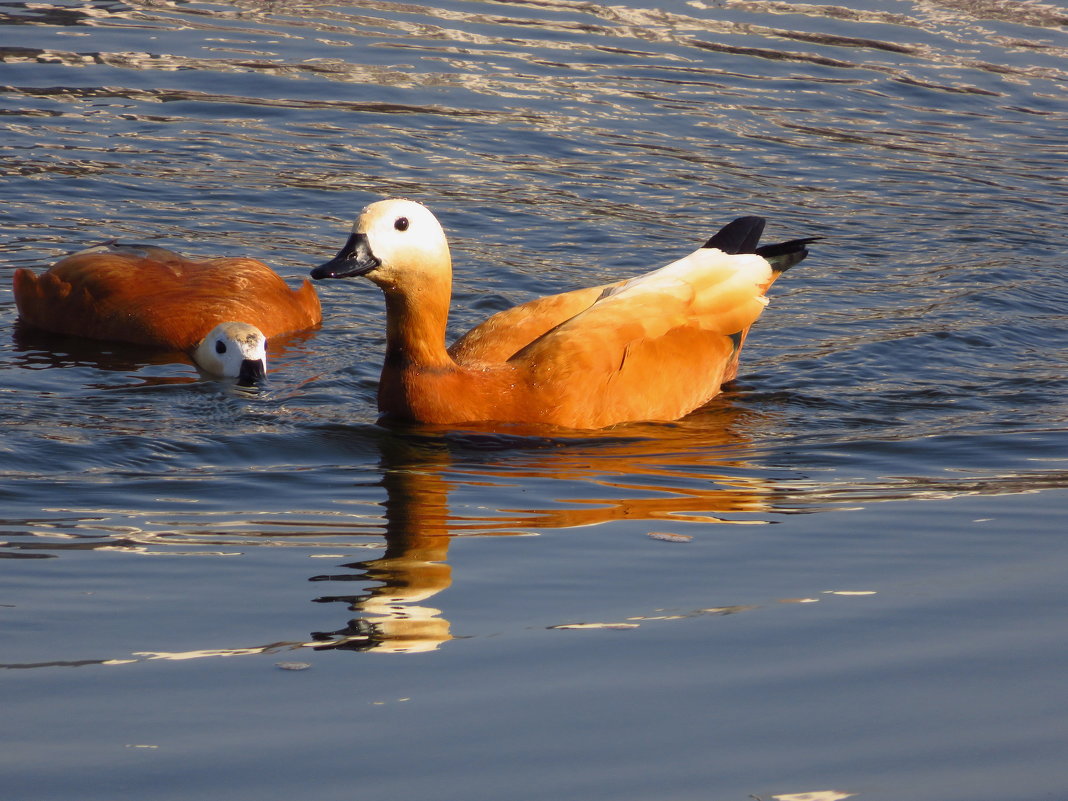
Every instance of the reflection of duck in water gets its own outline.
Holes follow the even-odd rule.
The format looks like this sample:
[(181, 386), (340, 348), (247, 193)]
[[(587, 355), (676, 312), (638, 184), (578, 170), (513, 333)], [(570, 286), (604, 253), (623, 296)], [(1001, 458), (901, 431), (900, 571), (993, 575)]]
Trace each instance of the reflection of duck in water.
[(389, 541), (385, 555), (379, 559), (343, 565), (360, 573), (313, 577), (312, 581), (373, 581), (382, 583), (362, 595), (319, 597), (320, 602), (348, 602), (361, 616), (350, 621), (346, 627), (337, 631), (314, 633), (315, 647), (345, 650), (370, 650), (393, 653), (409, 653), (432, 650), (451, 639), (448, 621), (439, 617), (440, 610), (420, 604), (450, 586), (452, 569), (444, 562), (448, 547), (448, 538), (440, 535), (433, 544), (418, 545), (408, 541)]
[(372, 581), (381, 583), (362, 595), (320, 597), (319, 602), (345, 602), (362, 615), (338, 631), (312, 635), (326, 648), (396, 652), (430, 651), (451, 638), (448, 621), (438, 617), (440, 610), (420, 605), (451, 585), (451, 568), (446, 562), (449, 541), (448, 482), (441, 476), (449, 458), (441, 448), (420, 448), (399, 437), (383, 443), (382, 484), (386, 491), (384, 506), (386, 549), (381, 558), (343, 565), (361, 572), (356, 573), (313, 577), (312, 581)]
[(14, 289), (20, 317), (27, 325), (50, 332), (99, 340), (130, 343), (186, 353), (204, 372), (250, 380), (263, 377), (266, 362), (265, 337), (316, 327), (321, 320), (320, 302), (308, 280), (300, 290), (291, 290), (283, 279), (263, 263), (250, 258), (187, 259), (172, 251), (148, 245), (123, 245), (110, 242), (67, 256), (39, 276), (29, 269), (15, 270)]
[[(509, 528), (565, 529), (621, 521), (666, 521), (672, 524), (764, 524), (767, 512), (773, 508), (774, 491), (765, 480), (750, 476), (745, 459), (728, 455), (744, 442), (738, 432), (732, 444), (722, 439), (738, 420), (737, 412), (723, 407), (713, 417), (689, 418), (685, 425), (629, 426), (627, 431), (640, 436), (591, 442), (589, 447), (558, 448), (551, 452), (509, 454), (508, 459), (491, 461), (478, 469), (479, 479), (503, 481), (549, 477), (559, 482), (554, 504), (545, 508), (508, 509), (500, 525)], [(750, 419), (748, 425), (759, 424)]]
[[(313, 634), (312, 648), (404, 653), (432, 650), (453, 637), (449, 621), (427, 602), (452, 585), (453, 573), (446, 561), (452, 536), (530, 534), (532, 530), (568, 529), (623, 520), (655, 520), (659, 529), (668, 521), (686, 531), (707, 530), (708, 524), (761, 522), (773, 505), (772, 489), (752, 474), (737, 448), (745, 442), (735, 429), (752, 427), (730, 409), (675, 426), (630, 427), (636, 436), (549, 438), (438, 434), (428, 430), (397, 432), (381, 441), (386, 549), (381, 558), (341, 565), (349, 571), (312, 577), (315, 582), (359, 582), (360, 591), (321, 595), (317, 602), (347, 604), (356, 615), (343, 629)], [(558, 486), (557, 494), (545, 499), (543, 508), (506, 509), (483, 506), (488, 486), (545, 478), (547, 486)], [(480, 498), (475, 507), (463, 501), (470, 492)]]
[(629, 280), (539, 299), (494, 315), (446, 351), (444, 341), (451, 294), (451, 259), (445, 235), (431, 211), (408, 200), (387, 200), (369, 205), (356, 221), (351, 237), (335, 258), (312, 271), (315, 279), (365, 275), (385, 292), (387, 309), (387, 346), (378, 399), (382, 415), (398, 420), (447, 425), (489, 421), (539, 424), (590, 429), (636, 420), (676, 420), (707, 402), (733, 377), (744, 337), (767, 303), (764, 292), (781, 272), (806, 257), (809, 238), (758, 248), (764, 219), (745, 216), (728, 225), (695, 252), (663, 268)]

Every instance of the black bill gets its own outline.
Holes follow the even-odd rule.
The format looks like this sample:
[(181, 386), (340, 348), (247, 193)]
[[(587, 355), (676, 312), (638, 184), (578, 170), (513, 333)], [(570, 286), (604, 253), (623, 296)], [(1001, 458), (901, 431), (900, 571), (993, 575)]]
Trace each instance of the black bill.
[(241, 386), (252, 386), (261, 383), (266, 379), (265, 365), (262, 359), (246, 359), (242, 361), (239, 370), (237, 384)]
[(380, 265), (380, 260), (374, 256), (370, 248), (366, 235), (361, 233), (353, 233), (342, 248), (333, 259), (311, 270), (311, 277), (315, 279), (351, 277), (365, 275)]

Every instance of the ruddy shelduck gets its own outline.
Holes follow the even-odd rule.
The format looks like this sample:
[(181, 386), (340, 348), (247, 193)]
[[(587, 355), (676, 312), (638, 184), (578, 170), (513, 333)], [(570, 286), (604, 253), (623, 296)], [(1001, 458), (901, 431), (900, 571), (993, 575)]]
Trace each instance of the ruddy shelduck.
[(20, 317), (27, 325), (55, 333), (183, 351), (206, 373), (249, 381), (263, 378), (266, 367), (265, 338), (313, 327), (321, 322), (320, 302), (311, 282), (305, 279), (301, 288), (293, 291), (271, 268), (253, 258), (188, 259), (167, 249), (145, 245), (125, 245), (109, 242), (64, 257), (39, 276), (27, 268), (15, 270), (14, 289)]
[(311, 271), (315, 279), (365, 275), (383, 290), (386, 301), (386, 349), (377, 402), (383, 419), (445, 425), (487, 422), (541, 424), (580, 429), (596, 429), (630, 421), (668, 421), (678, 419), (708, 402), (736, 372), (738, 354), (748, 330), (768, 304), (764, 292), (782, 272), (805, 257), (811, 238), (757, 247), (765, 222), (759, 217), (742, 217), (727, 225), (696, 252), (657, 270), (632, 279), (537, 299), (494, 315), (445, 349), (446, 324), (451, 298), (451, 257), (445, 234), (432, 212), (412, 200), (392, 199), (370, 204), (357, 219), (347, 242), (334, 258)]

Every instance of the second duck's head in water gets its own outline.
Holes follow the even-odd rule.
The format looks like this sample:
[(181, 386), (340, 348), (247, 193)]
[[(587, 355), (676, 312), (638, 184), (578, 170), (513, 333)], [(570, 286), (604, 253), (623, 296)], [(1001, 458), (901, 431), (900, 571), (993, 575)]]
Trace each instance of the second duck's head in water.
[(191, 354), (193, 361), (205, 372), (215, 376), (236, 377), (240, 385), (250, 386), (263, 380), (266, 375), (266, 338), (258, 328), (250, 324), (241, 322), (226, 322), (218, 325), (204, 338)]

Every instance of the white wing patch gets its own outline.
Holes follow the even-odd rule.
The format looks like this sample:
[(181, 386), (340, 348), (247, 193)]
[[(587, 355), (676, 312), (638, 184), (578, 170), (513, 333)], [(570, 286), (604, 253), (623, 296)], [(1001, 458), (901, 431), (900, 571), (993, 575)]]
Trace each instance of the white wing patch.
[(699, 303), (701, 296), (708, 292), (727, 294), (744, 286), (760, 286), (769, 281), (773, 273), (769, 264), (762, 256), (754, 254), (727, 254), (715, 248), (701, 248), (685, 257), (660, 268), (607, 288), (597, 300), (599, 301), (625, 293), (642, 292), (663, 292), (674, 293), (686, 285), (695, 291)]

